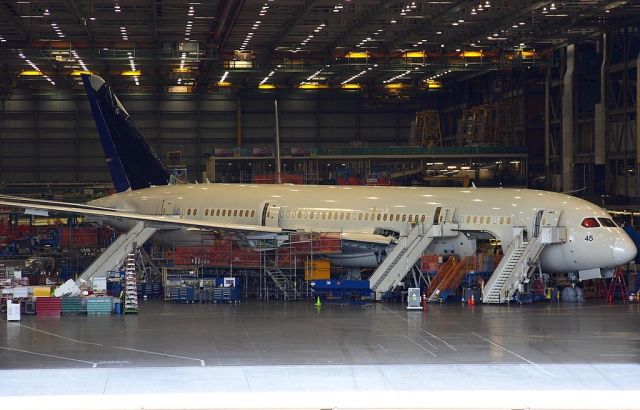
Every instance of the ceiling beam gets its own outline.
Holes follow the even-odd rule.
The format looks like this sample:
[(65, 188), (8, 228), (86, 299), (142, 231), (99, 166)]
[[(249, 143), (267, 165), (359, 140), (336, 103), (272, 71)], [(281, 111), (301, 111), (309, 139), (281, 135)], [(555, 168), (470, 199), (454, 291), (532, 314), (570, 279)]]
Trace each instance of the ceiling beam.
[(402, 33), (386, 43), (387, 49), (392, 50), (398, 48), (406, 41), (417, 35), (422, 33), (426, 30), (430, 29), (434, 25), (442, 23), (447, 19), (471, 7), (476, 4), (479, 0), (464, 0), (438, 14), (432, 18)]
[(95, 32), (92, 29), (89, 24), (90, 21), (88, 17), (77, 3), (76, 0), (65, 0), (64, 2), (67, 8), (71, 11), (74, 16), (78, 21), (78, 23), (82, 26), (88, 37), (91, 42), (95, 42), (96, 38)]
[(11, 24), (19, 30), (22, 34), (27, 45), (31, 39), (31, 33), (26, 27), (19, 19), (17, 15), (15, 14), (13, 9), (7, 11), (7, 3), (3, 2), (0, 5), (0, 17), (2, 17)]
[(330, 43), (328, 44), (326, 48), (329, 53), (333, 51), (336, 47), (370, 23), (376, 19), (381, 14), (385, 12), (387, 8), (398, 1), (393, 1), (385, 0), (380, 2), (377, 6), (364, 13), (362, 17), (354, 24), (349, 27), (349, 29), (341, 34)]
[(282, 28), (276, 35), (273, 42), (272, 42), (267, 51), (270, 56), (277, 47), (294, 29), (306, 16), (316, 3), (316, 0), (306, 0), (303, 5), (298, 8), (289, 21), (287, 25)]

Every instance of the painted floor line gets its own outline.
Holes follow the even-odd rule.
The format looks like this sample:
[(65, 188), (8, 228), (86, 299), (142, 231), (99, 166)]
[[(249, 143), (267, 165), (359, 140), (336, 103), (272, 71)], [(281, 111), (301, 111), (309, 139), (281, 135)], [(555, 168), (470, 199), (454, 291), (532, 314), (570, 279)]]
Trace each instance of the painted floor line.
[(0, 349), (19, 352), (29, 354), (48, 357), (53, 358), (72, 361), (84, 363), (92, 365), (92, 368), (96, 368), (98, 364), (95, 362), (88, 361), (66, 357), (48, 354), (30, 351), (14, 348), (4, 346), (0, 346)]
[(437, 358), (437, 355), (426, 348), (420, 344), (409, 337), (405, 335), (405, 338), (417, 346), (421, 349), (430, 354), (434, 357)]
[[(427, 331), (421, 328), (420, 329), (421, 331), (430, 336), (440, 341), (450, 348), (455, 351), (458, 351), (454, 347), (442, 339)], [(383, 305), (381, 305), (384, 309), (388, 311), (394, 315), (407, 323), (409, 323), (409, 321), (405, 318), (404, 318), (397, 313)]]
[(201, 367), (205, 367), (207, 365), (203, 359), (174, 355), (158, 352), (148, 351), (120, 346), (116, 346), (108, 345), (100, 343), (83, 341), (71, 338), (61, 335), (50, 332), (45, 331), (18, 323), (7, 322), (7, 323), (28, 329), (32, 331), (42, 333), (54, 337), (60, 338), (74, 343), (97, 346), (101, 347), (118, 349), (132, 351), (149, 354), (182, 359), (195, 361), (199, 362)]
[(537, 364), (514, 352), (497, 343), (474, 332), (471, 332), (472, 334), (481, 339), (507, 352), (534, 366), (535, 367), (546, 374), (552, 377), (556, 377), (554, 375), (543, 368)]

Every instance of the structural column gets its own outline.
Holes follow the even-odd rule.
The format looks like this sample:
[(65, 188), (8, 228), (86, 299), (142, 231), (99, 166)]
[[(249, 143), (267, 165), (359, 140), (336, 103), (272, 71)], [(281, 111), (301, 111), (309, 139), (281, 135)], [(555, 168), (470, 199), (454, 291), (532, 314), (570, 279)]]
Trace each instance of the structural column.
[(575, 65), (575, 45), (569, 45), (566, 49), (566, 70), (563, 82), (562, 109), (562, 171), (563, 191), (569, 191), (573, 190), (573, 171), (574, 109), (574, 86), (573, 82)]
[(602, 40), (602, 59), (600, 71), (600, 102), (595, 105), (594, 130), (594, 159), (595, 181), (595, 192), (604, 194), (606, 190), (605, 183), (606, 139), (606, 78), (607, 74), (606, 70), (608, 58), (607, 41), (607, 35), (603, 33)]

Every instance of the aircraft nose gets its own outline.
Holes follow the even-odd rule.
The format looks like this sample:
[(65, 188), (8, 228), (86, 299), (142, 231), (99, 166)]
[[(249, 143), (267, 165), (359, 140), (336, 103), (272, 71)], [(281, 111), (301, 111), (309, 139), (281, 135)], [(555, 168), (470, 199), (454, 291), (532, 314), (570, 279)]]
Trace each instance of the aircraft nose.
[(627, 234), (625, 233), (617, 237), (612, 248), (613, 256), (613, 261), (615, 266), (623, 265), (627, 263), (636, 257), (637, 252), (637, 248), (635, 244)]

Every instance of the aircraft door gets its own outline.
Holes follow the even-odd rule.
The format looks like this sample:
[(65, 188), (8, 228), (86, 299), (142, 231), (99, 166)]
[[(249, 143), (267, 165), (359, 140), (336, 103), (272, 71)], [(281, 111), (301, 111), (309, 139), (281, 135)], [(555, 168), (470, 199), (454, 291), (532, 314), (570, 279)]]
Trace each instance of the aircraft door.
[(176, 215), (178, 214), (174, 203), (173, 200), (168, 200), (164, 199), (162, 203), (161, 215)]
[(263, 206), (261, 222), (262, 226), (277, 227), (279, 226), (280, 208), (282, 208), (278, 205), (267, 202)]
[(434, 225), (438, 225), (440, 222), (440, 216), (442, 208), (441, 207), (437, 207), (435, 210), (433, 218), (433, 223)]
[(545, 210), (537, 210), (534, 218), (533, 231), (533, 237), (538, 237), (540, 233), (540, 229), (542, 218), (544, 211)]

